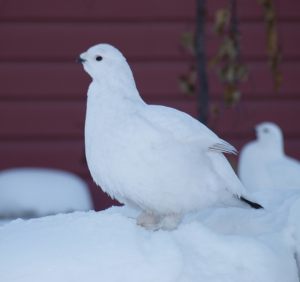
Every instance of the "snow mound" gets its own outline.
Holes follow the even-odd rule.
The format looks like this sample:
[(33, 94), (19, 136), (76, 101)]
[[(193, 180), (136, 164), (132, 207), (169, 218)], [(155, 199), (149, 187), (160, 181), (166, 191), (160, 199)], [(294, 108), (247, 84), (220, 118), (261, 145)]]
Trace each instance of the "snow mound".
[(193, 216), (194, 221), (195, 218), (201, 222), (207, 227), (214, 231), (225, 235), (227, 234), (239, 236), (249, 236), (257, 238), (262, 242), (270, 246), (275, 250), (279, 251), (279, 249), (289, 252), (298, 266), (298, 275), (300, 280), (300, 195), (299, 189), (273, 189), (258, 192), (254, 194), (255, 198), (265, 207), (265, 211), (250, 211), (245, 209), (231, 208), (225, 208), (206, 210), (206, 212), (197, 214)]
[(76, 175), (65, 171), (53, 169), (39, 168), (17, 168), (4, 170), (0, 172), (0, 218), (9, 218), (26, 217), (24, 218), (36, 217), (65, 212), (69, 212), (77, 210), (84, 211), (89, 210), (93, 208), (87, 184), (80, 178)]
[[(116, 281), (145, 282), (193, 282), (197, 281), (216, 282), (283, 282), (294, 282), (298, 281), (296, 264), (292, 248), (287, 245), (284, 239), (284, 234), (271, 232), (268, 242), (260, 236), (255, 236), (251, 234), (224, 234), (206, 226), (199, 221), (188, 219), (172, 232), (162, 231), (150, 232), (136, 225), (132, 212), (125, 207), (119, 207), (100, 212), (77, 212), (70, 214), (64, 214), (25, 221), (17, 220), (0, 228), (0, 281), (11, 282), (40, 282), (64, 282), (101, 281), (112, 282)], [(243, 211), (251, 217), (252, 210), (232, 208), (232, 212)], [(253, 216), (260, 217), (266, 216), (263, 212), (259, 213), (255, 212)], [(244, 220), (237, 217), (232, 221)], [(227, 223), (232, 220), (227, 218)]]
[(300, 198), (292, 204), (289, 215), (288, 222), (289, 233), (291, 236), (294, 247), (295, 245), (294, 256), (297, 263), (299, 272), (298, 271), (299, 277), (299, 281), (300, 279), (300, 220), (299, 222), (300, 214)]

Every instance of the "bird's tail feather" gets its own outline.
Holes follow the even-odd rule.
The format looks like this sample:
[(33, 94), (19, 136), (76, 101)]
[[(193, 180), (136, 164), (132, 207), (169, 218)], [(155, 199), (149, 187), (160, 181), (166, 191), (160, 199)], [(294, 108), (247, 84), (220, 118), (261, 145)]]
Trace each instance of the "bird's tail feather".
[(255, 209), (263, 209), (263, 205), (262, 207), (260, 204), (253, 202), (249, 200), (248, 200), (242, 196), (241, 195), (240, 200), (246, 203), (250, 206)]

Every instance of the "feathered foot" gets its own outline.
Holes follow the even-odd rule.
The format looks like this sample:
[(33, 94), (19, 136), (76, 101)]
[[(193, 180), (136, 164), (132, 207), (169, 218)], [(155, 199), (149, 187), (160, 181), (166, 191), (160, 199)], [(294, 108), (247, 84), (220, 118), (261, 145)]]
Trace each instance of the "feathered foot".
[(161, 229), (164, 230), (168, 231), (176, 229), (180, 223), (183, 217), (179, 214), (170, 214), (161, 216), (152, 212), (148, 212), (144, 211), (137, 217), (137, 225), (139, 225), (149, 230), (153, 230), (153, 231)]
[(137, 221), (137, 225), (139, 225), (149, 230), (157, 230), (160, 228), (160, 224), (161, 218), (160, 216), (151, 212), (149, 212), (143, 211), (137, 218), (136, 223)]

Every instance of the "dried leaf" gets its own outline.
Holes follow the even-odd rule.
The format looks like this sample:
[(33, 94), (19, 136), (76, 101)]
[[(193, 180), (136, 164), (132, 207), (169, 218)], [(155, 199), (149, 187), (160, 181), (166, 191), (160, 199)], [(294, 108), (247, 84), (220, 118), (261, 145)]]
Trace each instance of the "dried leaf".
[(219, 77), (222, 82), (232, 83), (236, 82), (235, 67), (233, 64), (227, 64), (220, 68), (220, 69), (218, 73)]
[(223, 34), (225, 29), (229, 22), (230, 17), (230, 13), (228, 9), (218, 9), (215, 14), (215, 18), (214, 31), (218, 34), (220, 35)]
[(272, 30), (268, 32), (267, 36), (268, 42), (268, 51), (269, 55), (272, 55), (278, 51), (278, 40), (277, 33), (274, 28), (273, 30), (272, 28)]
[(276, 15), (274, 5), (274, 0), (257, 0), (262, 6), (264, 10), (264, 19), (266, 23), (267, 43), (267, 51), (269, 59), (269, 63), (273, 79), (274, 89), (278, 90), (281, 85), (282, 81), (282, 76), (279, 70), (279, 65), (281, 57), (280, 53), (280, 49), (278, 43), (278, 35), (276, 27)]
[(216, 103), (212, 103), (210, 107), (211, 117), (213, 119), (217, 118), (220, 114), (221, 110), (220, 112), (220, 108)]
[(213, 67), (220, 62), (221, 58), (218, 53), (217, 55), (216, 55), (213, 57), (212, 58), (209, 62), (209, 68), (212, 68)]
[(237, 89), (236, 85), (232, 84), (228, 84), (227, 86), (226, 84), (224, 95), (224, 100), (226, 105), (229, 106), (235, 105), (240, 99), (241, 95), (240, 91)]
[(264, 7), (267, 8), (271, 6), (271, 1), (273, 0), (269, 1), (271, 0), (258, 0), (258, 3)]
[(195, 54), (195, 34), (192, 32), (186, 32), (182, 34), (180, 40), (182, 46), (191, 53), (194, 54)]
[(277, 92), (280, 88), (281, 87), (283, 78), (282, 73), (277, 70), (274, 74), (273, 72), (274, 82), (274, 87)]
[(182, 92), (186, 94), (191, 95), (195, 93), (195, 83), (191, 82), (189, 77), (184, 75), (183, 75), (179, 77), (179, 86)]
[(247, 68), (245, 68), (247, 67), (243, 65), (239, 65), (237, 66), (236, 75), (238, 80), (243, 81), (247, 80), (249, 72)]
[(275, 10), (273, 9), (266, 9), (264, 16), (265, 17), (265, 21), (270, 22), (274, 21), (276, 14), (275, 15)]
[(238, 52), (235, 45), (233, 40), (228, 36), (226, 36), (220, 46), (218, 52), (218, 56), (221, 57), (227, 57), (231, 60), (233, 60), (237, 58)]

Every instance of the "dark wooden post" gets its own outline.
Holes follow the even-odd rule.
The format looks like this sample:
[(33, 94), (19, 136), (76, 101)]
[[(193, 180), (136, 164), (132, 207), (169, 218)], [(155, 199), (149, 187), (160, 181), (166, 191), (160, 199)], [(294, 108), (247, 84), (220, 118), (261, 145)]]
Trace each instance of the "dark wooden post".
[(209, 108), (209, 89), (206, 70), (206, 65), (205, 42), (205, 16), (206, 10), (205, 12), (206, 0), (197, 0), (196, 29), (196, 49), (197, 71), (197, 75), (199, 83), (199, 92), (197, 96), (198, 98), (198, 107), (199, 119), (202, 123), (207, 124), (208, 120)]

